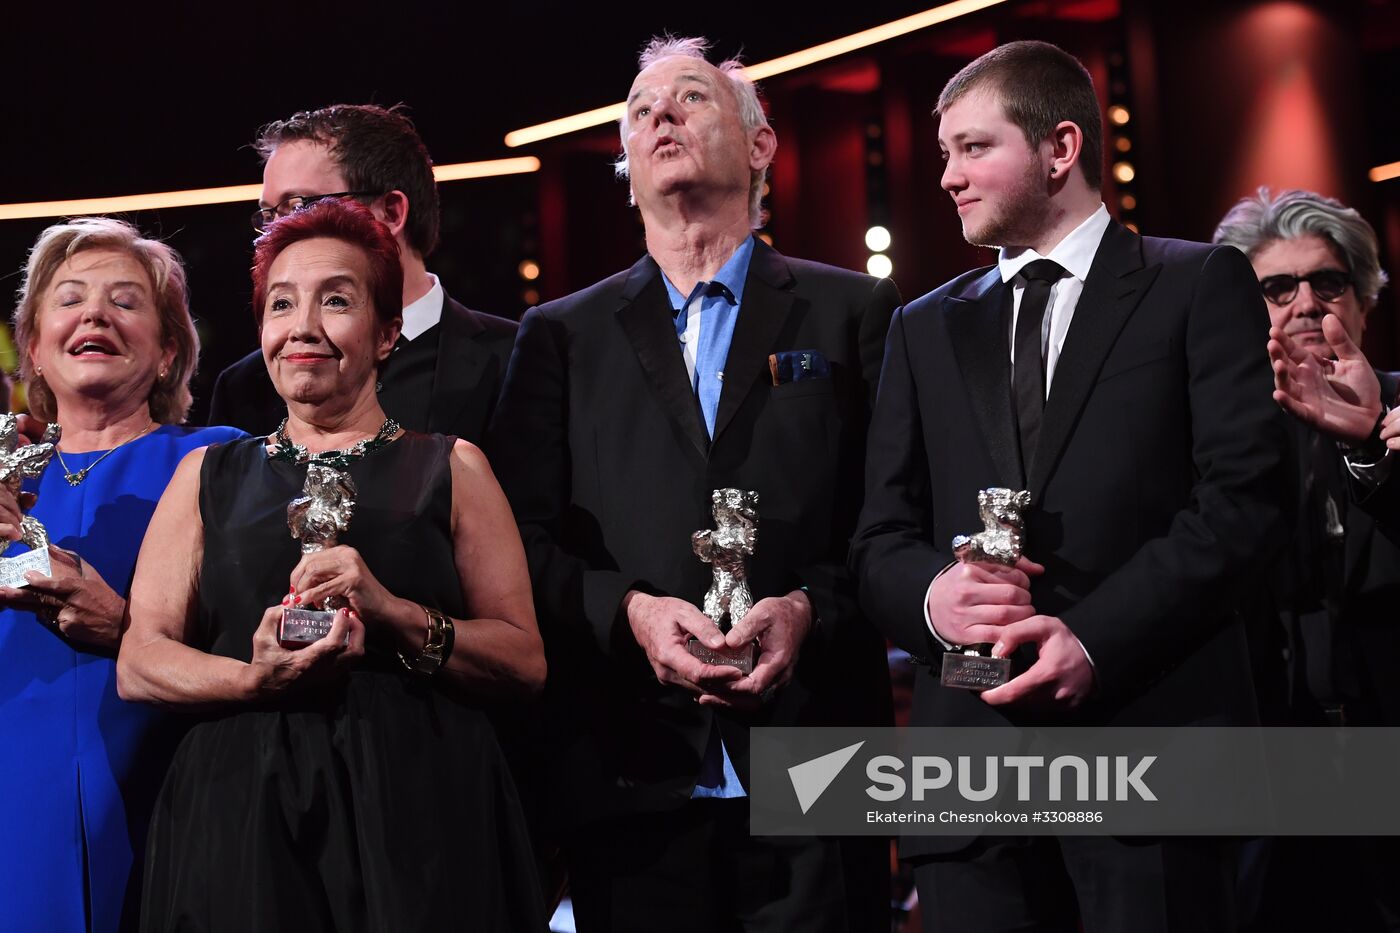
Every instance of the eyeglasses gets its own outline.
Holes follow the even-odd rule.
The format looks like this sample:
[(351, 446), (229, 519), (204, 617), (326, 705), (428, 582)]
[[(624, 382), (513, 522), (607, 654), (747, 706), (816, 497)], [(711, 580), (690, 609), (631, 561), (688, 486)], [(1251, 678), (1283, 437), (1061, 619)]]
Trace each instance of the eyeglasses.
[(259, 235), (263, 234), (268, 226), (278, 219), (304, 209), (317, 202), (325, 199), (346, 197), (361, 198), (372, 198), (380, 196), (383, 192), (355, 191), (342, 192), (313, 195), (298, 195), (289, 197), (270, 208), (259, 208), (252, 213), (251, 218), (253, 228)]
[(1339, 300), (1352, 283), (1352, 277), (1346, 272), (1333, 269), (1320, 269), (1303, 276), (1284, 274), (1268, 276), (1259, 282), (1265, 298), (1273, 304), (1282, 307), (1292, 302), (1296, 296), (1301, 282), (1307, 282), (1318, 299), (1327, 302), (1333, 302)]

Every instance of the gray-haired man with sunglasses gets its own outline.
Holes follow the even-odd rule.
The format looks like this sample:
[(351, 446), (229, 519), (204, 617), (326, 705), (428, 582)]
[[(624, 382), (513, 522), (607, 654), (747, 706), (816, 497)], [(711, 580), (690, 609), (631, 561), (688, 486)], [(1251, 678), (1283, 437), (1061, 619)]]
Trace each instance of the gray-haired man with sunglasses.
[[(273, 122), (262, 129), (254, 146), (264, 160), (263, 189), (251, 223), (258, 234), (275, 220), (326, 197), (353, 197), (366, 205), (396, 235), (404, 274), (402, 336), (379, 375), (380, 402), (386, 412), (410, 430), (448, 433), (479, 444), (494, 408), (517, 328), (514, 322), (468, 309), (449, 297), (424, 263), (439, 241), (439, 205), (431, 158), (410, 120), (398, 109), (364, 105), (334, 105)], [(215, 385), (209, 423), (234, 425), (255, 434), (271, 433), (285, 414), (285, 405), (272, 388), (260, 350), (253, 352), (222, 372)]]
[(1216, 231), (1215, 242), (1237, 246), (1248, 255), (1260, 280), (1272, 322), (1269, 350), (1276, 374), (1275, 400), (1292, 414), (1352, 449), (1361, 448), (1371, 439), (1370, 459), (1354, 452), (1347, 460), (1353, 465), (1375, 461), (1382, 452), (1375, 440), (1380, 419), (1396, 401), (1392, 385), (1383, 394), (1381, 382), (1359, 349), (1367, 318), (1388, 278), (1379, 265), (1378, 243), (1373, 227), (1354, 210), (1333, 199), (1305, 190), (1287, 190), (1275, 196), (1262, 187), (1255, 196), (1243, 199), (1230, 210)]
[[(1268, 352), (1274, 364), (1276, 402), (1296, 417), (1293, 433), (1298, 455), (1298, 523), (1291, 543), (1246, 607), (1263, 722), (1274, 725), (1400, 725), (1400, 683), (1391, 670), (1400, 652), (1400, 628), (1394, 611), (1400, 600), (1400, 532), (1375, 517), (1400, 480), (1390, 478), (1397, 455), (1388, 452), (1381, 433), (1400, 386), (1400, 375), (1373, 369), (1359, 348), (1368, 317), (1385, 282), (1375, 231), (1354, 209), (1311, 191), (1259, 192), (1237, 203), (1221, 222), (1214, 240), (1239, 247), (1250, 257), (1272, 318)], [(1392, 882), (1400, 866), (1400, 848), (1393, 839), (1278, 839), (1251, 843), (1245, 853), (1239, 898), (1246, 929), (1392, 929), (1400, 920), (1400, 902)], [(1341, 888), (1358, 895), (1339, 899), (1287, 893)]]

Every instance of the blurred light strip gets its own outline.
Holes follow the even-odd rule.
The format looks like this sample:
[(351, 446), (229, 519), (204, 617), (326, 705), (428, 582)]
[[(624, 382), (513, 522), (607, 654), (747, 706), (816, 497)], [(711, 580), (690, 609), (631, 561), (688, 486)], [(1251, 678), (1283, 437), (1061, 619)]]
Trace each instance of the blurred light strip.
[(242, 185), (133, 195), (0, 205), (0, 220), (48, 217), (59, 217), (126, 212), (174, 207), (204, 205), (256, 200), (261, 190), (261, 184)]
[(484, 161), (438, 165), (434, 167), (434, 176), (436, 181), (441, 182), (537, 172), (540, 167), (540, 159), (531, 156)]
[(1369, 179), (1373, 182), (1381, 182), (1400, 177), (1400, 161), (1374, 167), (1369, 172)]
[(608, 123), (619, 122), (624, 114), (625, 103), (620, 102), (615, 104), (547, 122), (507, 133), (504, 139), (506, 145), (513, 148)]
[[(261, 184), (241, 185), (133, 195), (0, 205), (0, 220), (107, 214), (257, 200), (261, 192)], [(442, 182), (535, 172), (540, 168), (539, 160), (533, 156), (440, 165), (434, 167), (435, 179)]]
[[(842, 55), (1007, 2), (1007, 0), (955, 0), (925, 11), (783, 56), (746, 67), (745, 72), (753, 81), (761, 80)], [(625, 103), (618, 103), (513, 131), (505, 135), (505, 145), (514, 148), (621, 119)]]

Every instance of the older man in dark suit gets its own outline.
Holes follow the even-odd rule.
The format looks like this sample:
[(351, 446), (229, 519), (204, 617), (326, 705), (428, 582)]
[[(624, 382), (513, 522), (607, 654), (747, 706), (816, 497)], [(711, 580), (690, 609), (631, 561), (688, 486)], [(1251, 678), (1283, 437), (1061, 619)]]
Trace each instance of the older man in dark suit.
[[(253, 224), (258, 231), (277, 217), (325, 197), (353, 197), (365, 203), (396, 236), (404, 272), (402, 333), (391, 358), (382, 366), (378, 387), (382, 408), (408, 430), (446, 433), (480, 444), (494, 407), (517, 328), (515, 322), (468, 309), (451, 298), (424, 264), (439, 239), (439, 206), (431, 159), (410, 120), (397, 108), (386, 109), (371, 105), (337, 105), (297, 114), (264, 127), (255, 145), (264, 160), (263, 190)], [(211, 424), (229, 424), (256, 434), (272, 433), (286, 413), (284, 404), (272, 388), (260, 350), (256, 350), (223, 371), (216, 382), (209, 415)]]
[[(630, 269), (525, 314), (488, 449), (522, 527), (551, 667), (547, 696), (552, 775), (579, 930), (867, 930), (888, 926), (888, 860), (877, 840), (765, 839), (747, 833), (748, 729), (756, 725), (888, 723), (890, 702), (882, 639), (861, 620), (845, 558), (861, 495), (861, 455), (885, 331), (899, 297), (889, 281), (783, 256), (753, 236), (764, 177), (777, 143), (753, 88), (736, 63), (709, 64), (703, 40), (655, 40), (643, 55), (622, 125), (626, 174), (645, 225), (648, 253)], [(748, 567), (754, 607), (726, 633), (698, 609), (712, 574), (692, 550), (691, 533), (712, 526), (712, 490), (734, 487), (759, 493), (757, 545)], [(686, 649), (691, 638), (715, 650), (761, 645), (752, 674), (699, 660)]]
[[(1392, 668), (1400, 650), (1400, 531), (1395, 525), (1396, 458), (1382, 438), (1400, 387), (1400, 374), (1373, 369), (1358, 346), (1385, 281), (1375, 231), (1358, 212), (1329, 197), (1301, 189), (1273, 193), (1264, 188), (1238, 202), (1222, 220), (1214, 239), (1245, 251), (1258, 277), (1272, 320), (1268, 349), (1275, 365), (1275, 399), (1297, 419), (1290, 422), (1297, 453), (1297, 518), (1286, 550), (1269, 569), (1264, 584), (1247, 604), (1257, 689), (1265, 722), (1275, 725), (1393, 726), (1400, 724), (1400, 684)], [(1333, 927), (1359, 931), (1400, 929), (1400, 898), (1392, 881), (1400, 869), (1400, 846), (1391, 838), (1341, 839), (1310, 837), (1260, 840), (1247, 845), (1241, 879), (1244, 931)]]
[[(1229, 611), (1231, 588), (1278, 533), (1285, 500), (1284, 425), (1271, 401), (1269, 364), (1259, 349), (1268, 323), (1249, 264), (1238, 250), (1141, 236), (1111, 220), (1100, 198), (1102, 121), (1090, 76), (1074, 58), (1045, 42), (1018, 42), (1000, 47), (967, 66), (943, 90), (938, 106), (944, 179), (970, 243), (1001, 247), (997, 265), (964, 274), (897, 312), (891, 326), (867, 460), (867, 497), (853, 551), (864, 606), (894, 642), (935, 663), (945, 650), (985, 643), (1014, 662), (1011, 682), (982, 693), (943, 688), (931, 672), (917, 683), (912, 719), (919, 725), (988, 726), (1030, 722), (1135, 726), (1250, 723), (1255, 716), (1244, 631)], [(906, 837), (901, 852), (913, 860), (926, 929), (959, 930), (1202, 930), (1231, 929), (1233, 869), (1227, 848), (1214, 840)], [(977, 491), (994, 485), (1029, 490), (1025, 555), (1016, 567), (953, 562), (950, 538), (978, 529)]]

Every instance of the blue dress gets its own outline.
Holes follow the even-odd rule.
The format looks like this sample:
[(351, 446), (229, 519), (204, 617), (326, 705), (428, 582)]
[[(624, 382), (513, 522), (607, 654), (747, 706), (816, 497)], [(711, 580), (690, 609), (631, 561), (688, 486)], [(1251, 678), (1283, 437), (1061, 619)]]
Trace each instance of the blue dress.
[[(152, 803), (175, 739), (178, 721), (153, 708), (124, 703), (116, 695), (114, 655), (71, 646), (31, 613), (0, 609), (0, 926), (6, 930), (113, 931), (134, 922), (140, 870), (140, 855)], [(232, 427), (193, 428), (167, 425), (119, 448), (94, 468), (80, 486), (69, 486), (56, 456), (38, 482), (38, 501), (32, 513), (45, 525), (53, 544), (78, 552), (117, 593), (127, 594), (141, 543), (157, 502), (183, 456), (195, 448), (246, 436)], [(63, 455), (69, 469), (76, 471), (96, 461), (103, 451)], [(14, 545), (6, 556), (24, 552), (23, 545)]]

